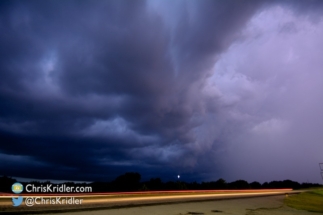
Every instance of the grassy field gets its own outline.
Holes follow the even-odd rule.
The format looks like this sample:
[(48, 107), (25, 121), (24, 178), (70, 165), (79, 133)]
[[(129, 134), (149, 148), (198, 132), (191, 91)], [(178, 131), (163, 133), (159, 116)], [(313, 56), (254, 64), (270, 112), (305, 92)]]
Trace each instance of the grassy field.
[(295, 195), (290, 196), (286, 198), (285, 197), (284, 203), (288, 206), (297, 209), (302, 210), (306, 210), (312, 212), (318, 212), (323, 213), (323, 189), (318, 189), (320, 190), (314, 190), (307, 192), (302, 193)]

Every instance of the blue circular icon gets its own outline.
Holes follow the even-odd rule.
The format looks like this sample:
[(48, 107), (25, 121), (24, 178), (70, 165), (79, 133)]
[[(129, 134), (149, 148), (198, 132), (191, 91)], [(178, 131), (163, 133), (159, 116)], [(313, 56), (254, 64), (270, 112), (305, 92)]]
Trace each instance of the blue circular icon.
[(12, 192), (18, 194), (22, 192), (23, 190), (23, 185), (22, 184), (17, 182), (18, 183), (14, 183), (12, 186)]

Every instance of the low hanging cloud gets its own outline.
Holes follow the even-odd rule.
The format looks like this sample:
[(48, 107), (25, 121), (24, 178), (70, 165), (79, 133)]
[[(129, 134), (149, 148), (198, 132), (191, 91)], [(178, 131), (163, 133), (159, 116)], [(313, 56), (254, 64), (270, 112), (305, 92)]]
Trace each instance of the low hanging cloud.
[(157, 1), (68, 1), (63, 4), (55, 1), (10, 1), (1, 3), (0, 28), (0, 43), (2, 48), (0, 55), (0, 161), (0, 173), (19, 177), (73, 180), (110, 180), (127, 171), (138, 171), (146, 178), (159, 176), (165, 179), (173, 179), (179, 172), (184, 180), (215, 180), (221, 177), (230, 180), (242, 179), (259, 181), (289, 179), (303, 181), (320, 182), (318, 165), (322, 158), (322, 112), (322, 47), (323, 26), (321, 19), (322, 6), (320, 2), (286, 1), (177, 1), (173, 2)]

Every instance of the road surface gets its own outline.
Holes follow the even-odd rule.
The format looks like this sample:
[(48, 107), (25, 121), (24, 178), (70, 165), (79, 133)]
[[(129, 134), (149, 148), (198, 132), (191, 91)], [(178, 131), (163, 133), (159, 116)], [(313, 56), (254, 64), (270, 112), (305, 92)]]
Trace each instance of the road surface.
[[(36, 194), (22, 195), (24, 198), (22, 205), (15, 207), (12, 206), (11, 197), (14, 197), (18, 195), (6, 194), (1, 194), (0, 199), (0, 214), (3, 212), (15, 214), (34, 214), (47, 212), (59, 212), (92, 210), (98, 210), (118, 208), (146, 206), (167, 204), (182, 203), (201, 201), (232, 199), (258, 197), (281, 195), (282, 196), (290, 195), (302, 191), (294, 191), (290, 189), (270, 189), (266, 190), (223, 190), (201, 191), (174, 191), (146, 192), (124, 193), (94, 193), (83, 195), (85, 194), (63, 194), (65, 195), (50, 194), (34, 195)], [(27, 207), (27, 199), (33, 199), (33, 203), (32, 206)], [(74, 204), (78, 200), (82, 204)], [(69, 200), (72, 204), (68, 204)]]

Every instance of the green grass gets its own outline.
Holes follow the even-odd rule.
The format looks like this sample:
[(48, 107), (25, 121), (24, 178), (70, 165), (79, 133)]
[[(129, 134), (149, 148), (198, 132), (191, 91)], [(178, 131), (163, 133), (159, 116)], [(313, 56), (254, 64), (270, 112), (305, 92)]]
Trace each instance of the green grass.
[(319, 212), (323, 213), (323, 190), (315, 190), (307, 192), (306, 192), (294, 195), (288, 196), (290, 197), (285, 198), (284, 203), (288, 206), (296, 209), (309, 211), (312, 212)]

